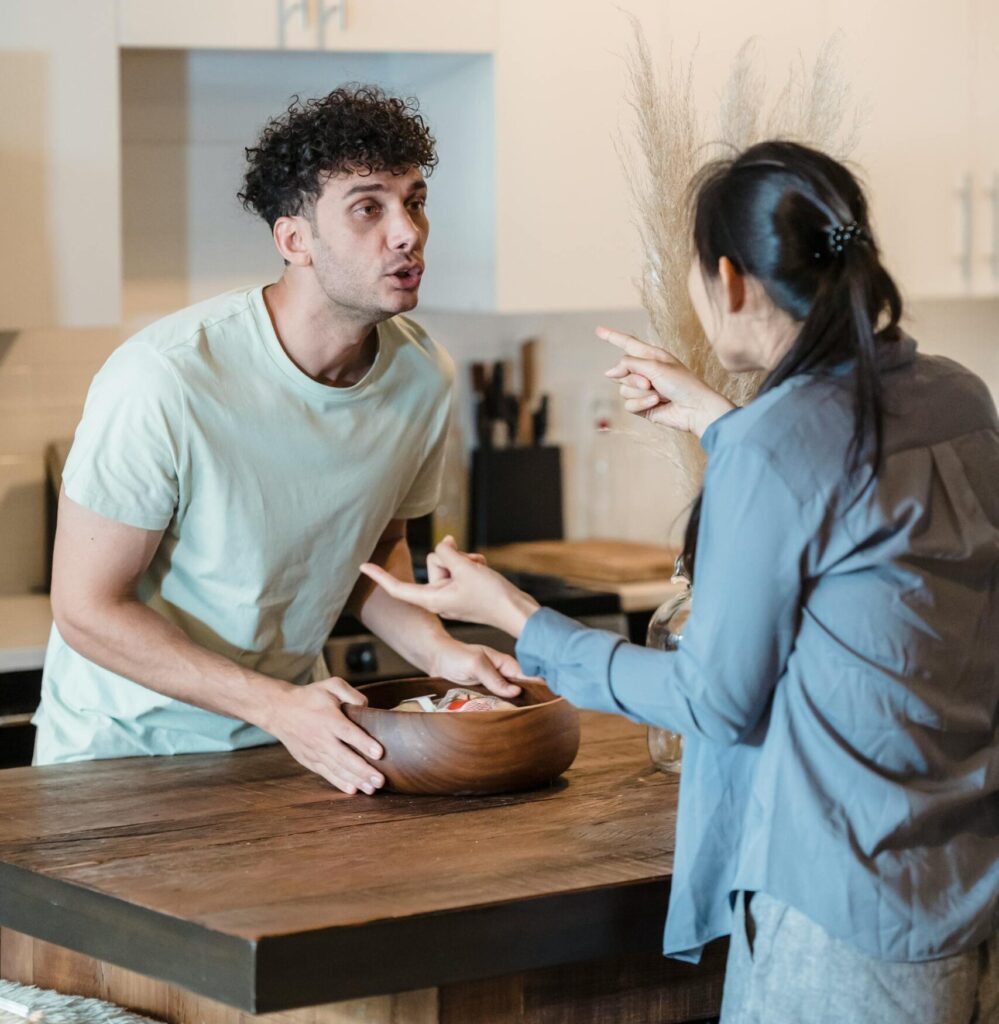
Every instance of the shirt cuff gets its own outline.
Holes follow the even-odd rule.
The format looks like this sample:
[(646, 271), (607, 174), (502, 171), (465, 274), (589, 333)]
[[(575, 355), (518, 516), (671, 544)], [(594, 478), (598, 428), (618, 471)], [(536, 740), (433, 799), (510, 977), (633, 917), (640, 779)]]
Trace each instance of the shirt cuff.
[(706, 454), (710, 454), (717, 442), (717, 430), (725, 431), (724, 421), (735, 413), (739, 411), (741, 407), (737, 406), (722, 414), (722, 415), (711, 422), (705, 430), (700, 439), (701, 445)]
[(610, 687), (610, 664), (616, 650), (625, 640), (617, 634), (587, 627), (549, 608), (541, 608), (529, 617), (516, 646), (516, 657), (523, 671), (530, 676), (541, 676), (553, 692), (564, 697), (578, 706), (606, 712), (623, 713)]

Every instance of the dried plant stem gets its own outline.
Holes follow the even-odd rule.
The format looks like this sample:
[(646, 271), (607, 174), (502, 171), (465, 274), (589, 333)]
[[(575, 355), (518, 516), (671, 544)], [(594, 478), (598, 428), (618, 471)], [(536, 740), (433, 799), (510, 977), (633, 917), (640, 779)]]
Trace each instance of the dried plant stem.
[[(849, 91), (839, 73), (838, 40), (828, 42), (810, 69), (803, 61), (790, 69), (787, 80), (768, 109), (766, 101), (766, 80), (759, 67), (755, 44), (751, 39), (737, 51), (717, 115), (719, 134), (715, 141), (706, 141), (694, 99), (694, 60), (670, 61), (661, 73), (656, 70), (639, 21), (630, 14), (634, 36), (629, 62), (629, 102), (635, 116), (635, 137), (618, 143), (631, 189), (644, 256), (640, 295), (660, 345), (737, 406), (752, 400), (760, 383), (759, 374), (730, 374), (719, 363), (691, 307), (686, 283), (693, 256), (688, 189), (694, 174), (710, 160), (732, 155), (765, 138), (792, 138), (845, 158), (857, 138), (859, 118), (855, 115), (848, 125)], [(639, 427), (628, 433), (647, 446), (655, 447), (678, 468), (682, 485), (692, 497), (702, 482), (705, 458), (698, 440), (687, 433), (663, 429), (635, 420)]]

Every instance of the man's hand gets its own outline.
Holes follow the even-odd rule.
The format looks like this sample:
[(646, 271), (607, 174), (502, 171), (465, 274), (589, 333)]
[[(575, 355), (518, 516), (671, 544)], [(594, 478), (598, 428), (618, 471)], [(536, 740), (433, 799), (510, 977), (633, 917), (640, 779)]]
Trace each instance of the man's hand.
[(137, 586), (162, 539), (162, 531), (148, 531), (113, 521), (71, 501), (63, 492), (60, 499), (52, 598), (55, 619), (63, 638), (86, 658), (167, 696), (227, 717), (245, 720), (276, 737), (298, 761), (346, 793), (373, 792), (385, 783), (381, 773), (356, 752), (374, 761), (383, 755), (378, 743), (343, 715), (341, 703), (366, 704), (366, 699), (341, 679), (328, 679), (302, 687), (262, 675), (202, 647), (135, 596)]
[(368, 699), (340, 678), (334, 677), (303, 686), (290, 686), (284, 690), (267, 722), (261, 725), (281, 742), (297, 761), (345, 793), (353, 794), (360, 790), (371, 795), (384, 784), (384, 776), (371, 766), (364, 758), (377, 760), (384, 753), (378, 743), (345, 716), (341, 706), (345, 703), (365, 706)]
[(494, 693), (505, 698), (516, 697), (522, 689), (509, 680), (524, 678), (516, 658), (483, 645), (465, 644), (452, 638), (449, 642), (442, 644), (432, 667), (432, 674), (456, 683), (481, 684)]

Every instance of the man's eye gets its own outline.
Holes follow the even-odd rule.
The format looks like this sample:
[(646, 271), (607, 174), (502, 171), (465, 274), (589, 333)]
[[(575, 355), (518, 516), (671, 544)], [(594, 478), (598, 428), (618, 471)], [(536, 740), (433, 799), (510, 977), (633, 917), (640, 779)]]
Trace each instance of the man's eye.
[(361, 213), (365, 216), (372, 216), (377, 213), (379, 208), (376, 204), (367, 204), (362, 206), (355, 208), (355, 212)]
[(426, 199), (413, 199), (410, 204), (410, 208), (418, 211), (422, 211), (425, 207), (426, 203)]

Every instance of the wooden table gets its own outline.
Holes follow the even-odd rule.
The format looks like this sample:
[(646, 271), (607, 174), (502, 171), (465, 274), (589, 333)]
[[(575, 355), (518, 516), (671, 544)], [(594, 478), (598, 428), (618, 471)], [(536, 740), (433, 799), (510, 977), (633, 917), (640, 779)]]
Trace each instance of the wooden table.
[(544, 792), (484, 798), (346, 797), (299, 767), (281, 747), (262, 748), (231, 754), (121, 760), (0, 772), (0, 977), (105, 998), (167, 1021), (236, 1024), (259, 1012), (276, 1022), (358, 1021), (427, 1024), (685, 1021), (717, 1012), (722, 968), (719, 949), (696, 969), (658, 956), (672, 861), (677, 788), (675, 781), (651, 770), (641, 729), (622, 720), (584, 712), (582, 752), (565, 779)]

